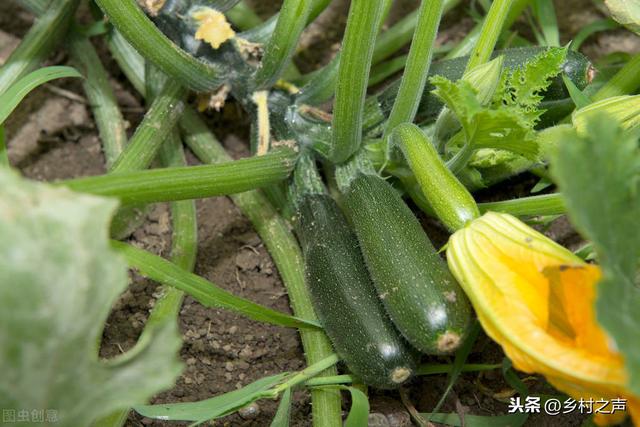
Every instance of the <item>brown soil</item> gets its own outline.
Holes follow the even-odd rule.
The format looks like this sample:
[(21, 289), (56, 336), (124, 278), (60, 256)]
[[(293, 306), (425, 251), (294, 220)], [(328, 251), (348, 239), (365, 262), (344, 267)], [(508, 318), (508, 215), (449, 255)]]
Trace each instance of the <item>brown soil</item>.
[[(301, 369), (305, 363), (296, 330), (280, 328), (252, 321), (226, 311), (205, 308), (190, 298), (186, 298), (180, 316), (180, 326), (184, 340), (181, 356), (187, 367), (174, 388), (156, 397), (153, 402), (182, 402), (199, 400), (236, 389), (266, 375)], [(39, 180), (51, 180), (104, 173), (104, 162), (97, 133), (88, 106), (82, 102), (82, 90), (77, 82), (63, 81), (37, 90), (22, 103), (7, 125), (10, 160), (28, 177)], [(225, 289), (277, 310), (289, 312), (288, 300), (277, 271), (267, 251), (248, 221), (227, 197), (197, 201), (199, 242), (196, 273), (214, 282)], [(110, 358), (132, 347), (140, 333), (155, 299), (156, 284), (133, 274), (130, 287), (118, 300), (106, 327), (101, 355)], [(504, 414), (507, 409), (503, 399), (499, 399), (508, 388), (498, 370), (484, 375), (464, 374), (454, 387), (441, 411), (488, 415)], [(302, 69), (309, 70), (328, 60), (343, 29), (348, 1), (337, 1), (320, 20), (330, 29), (314, 26), (302, 43), (308, 49), (296, 59)], [(131, 238), (131, 242), (166, 257), (170, 247), (169, 211), (166, 205), (157, 205), (151, 211), (146, 222)], [(213, 124), (216, 133), (234, 157), (246, 155), (248, 131), (246, 120), (231, 103)], [(4, 61), (31, 24), (32, 18), (8, 0), (0, 3), (0, 62)], [(371, 391), (371, 426), (411, 426), (411, 418), (398, 393)], [(141, 101), (98, 42), (98, 47), (113, 78), (112, 82), (132, 131), (140, 120), (144, 111)], [(406, 390), (409, 401), (421, 412), (431, 411), (446, 387), (446, 375), (416, 379)], [(215, 425), (244, 426), (267, 426), (274, 414), (277, 402), (261, 401), (238, 413), (219, 421)], [(574, 0), (570, 2), (558, 1), (558, 6), (564, 8), (569, 3), (580, 3), (559, 16), (570, 16), (566, 32), (573, 35), (578, 27), (598, 13), (585, 5), (591, 2)], [(588, 53), (599, 54), (613, 49), (612, 39), (624, 38), (624, 49), (638, 50), (638, 41), (618, 31), (596, 37), (587, 48)], [(503, 357), (501, 350), (486, 337), (481, 336), (469, 362), (500, 363)], [(291, 421), (294, 426), (309, 426), (310, 402), (307, 393), (297, 392)], [(530, 418), (529, 426), (578, 426), (583, 419), (575, 416), (547, 417), (541, 415)], [(574, 246), (578, 240), (565, 218), (550, 227), (549, 234), (562, 243)], [(535, 180), (526, 177), (517, 180), (518, 186), (502, 186), (490, 195), (505, 197), (526, 193)], [(449, 19), (452, 29), (441, 35), (441, 40), (455, 39), (473, 23), (470, 19)], [(423, 221), (438, 245), (444, 243), (447, 235), (431, 220), (423, 217)], [(416, 1), (403, 1), (393, 10), (391, 21), (416, 5)], [(166, 425), (132, 414), (126, 425)], [(528, 384), (539, 392), (545, 387), (542, 378), (534, 378)], [(66, 63), (65, 55), (59, 52), (50, 57), (52, 63)], [(274, 7), (264, 7), (265, 2), (252, 2), (261, 5), (260, 13), (267, 16)], [(439, 358), (430, 362), (450, 362), (450, 358)], [(323, 57), (315, 54), (320, 50), (328, 53)], [(58, 89), (69, 91), (72, 95), (61, 93)], [(458, 17), (464, 13), (464, 8), (459, 8)]]

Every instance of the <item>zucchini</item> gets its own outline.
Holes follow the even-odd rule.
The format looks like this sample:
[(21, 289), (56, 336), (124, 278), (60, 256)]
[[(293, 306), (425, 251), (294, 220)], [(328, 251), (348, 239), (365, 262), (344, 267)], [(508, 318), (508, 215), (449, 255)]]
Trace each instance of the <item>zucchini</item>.
[(338, 175), (340, 186), (344, 194), (344, 207), (353, 224), (366, 263), (378, 292), (391, 319), (410, 344), (426, 354), (446, 354), (456, 349), (464, 338), (470, 324), (471, 309), (466, 296), (429, 240), (421, 225), (395, 189), (379, 176), (358, 171), (352, 174), (346, 181)]
[[(366, 109), (369, 120), (364, 119), (370, 129), (377, 125), (388, 116), (393, 106), (400, 84), (399, 79), (392, 83), (379, 94), (368, 99)], [(578, 52), (569, 50), (563, 68), (563, 72), (581, 91), (594, 79), (594, 69), (588, 58)], [(564, 114), (567, 108), (571, 109), (573, 104), (562, 79), (562, 75), (558, 75), (544, 93), (544, 99), (541, 104), (541, 108), (551, 110), (543, 120), (552, 122), (556, 116), (551, 117), (554, 110), (559, 115)], [(522, 65), (546, 49), (542, 47), (524, 47), (507, 49), (494, 52), (492, 58), (504, 55), (504, 69), (512, 70)], [(469, 56), (434, 62), (430, 67), (429, 76), (439, 75), (453, 81), (460, 79), (464, 73)], [(416, 122), (432, 121), (439, 113), (443, 104), (438, 98), (430, 94), (434, 87), (429, 82), (425, 88), (416, 117)]]
[(397, 387), (409, 378), (416, 370), (417, 354), (402, 337), (392, 324), (377, 296), (358, 247), (356, 237), (333, 199), (320, 189), (314, 192), (307, 189), (296, 197), (296, 229), (302, 247), (305, 264), (305, 274), (316, 312), (336, 351), (354, 374), (366, 384), (379, 388), (387, 389)]

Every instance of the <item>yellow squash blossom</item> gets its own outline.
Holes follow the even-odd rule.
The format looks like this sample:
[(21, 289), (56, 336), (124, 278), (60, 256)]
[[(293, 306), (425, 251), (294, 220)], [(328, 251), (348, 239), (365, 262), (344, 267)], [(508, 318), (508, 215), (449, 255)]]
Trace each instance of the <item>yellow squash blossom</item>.
[[(640, 397), (631, 395), (626, 388), (628, 377), (622, 358), (605, 332), (596, 322), (594, 305), (597, 283), (601, 274), (597, 266), (587, 264), (569, 251), (510, 215), (490, 212), (472, 222), (451, 237), (447, 251), (449, 267), (468, 295), (487, 334), (500, 344), (517, 369), (529, 373), (543, 374), (551, 384), (575, 399), (627, 399), (626, 407), (636, 423), (640, 423)], [(596, 413), (595, 420), (598, 425), (610, 425), (620, 422), (626, 415), (625, 411), (612, 414)]]

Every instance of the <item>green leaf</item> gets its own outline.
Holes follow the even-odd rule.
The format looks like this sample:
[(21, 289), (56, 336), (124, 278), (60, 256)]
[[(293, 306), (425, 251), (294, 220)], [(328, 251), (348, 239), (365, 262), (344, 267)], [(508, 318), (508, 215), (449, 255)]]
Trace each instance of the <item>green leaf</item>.
[(482, 107), (477, 97), (477, 92), (470, 83), (465, 80), (461, 80), (453, 82), (441, 76), (435, 76), (430, 79), (435, 88), (432, 93), (442, 100), (451, 111), (456, 115), (468, 137), (472, 136), (473, 130), (473, 119), (478, 112), (481, 111)]
[(277, 411), (273, 420), (272, 419), (271, 427), (289, 427), (290, 421), (292, 390), (291, 388), (287, 388), (283, 394)]
[(343, 427), (359, 427), (368, 425), (369, 408), (370, 409), (368, 398), (362, 391), (354, 387), (339, 387), (342, 389), (347, 390), (351, 393), (352, 405)]
[(0, 126), (5, 121), (19, 103), (35, 88), (49, 81), (60, 78), (71, 77), (83, 77), (75, 68), (64, 66), (52, 66), (39, 69), (30, 73), (19, 80), (0, 95)]
[(112, 241), (111, 245), (124, 257), (131, 268), (135, 268), (140, 274), (164, 285), (179, 289), (190, 295), (204, 305), (210, 307), (220, 307), (235, 311), (252, 319), (273, 324), (280, 326), (302, 328), (320, 328), (320, 324), (288, 315), (253, 302), (247, 299), (236, 296), (220, 288), (203, 278), (183, 269), (171, 262), (148, 252), (118, 241)]
[(624, 357), (630, 380), (629, 387), (634, 394), (640, 394), (640, 349), (637, 344), (640, 340), (640, 288), (634, 283), (640, 255), (640, 228), (637, 223), (640, 216), (640, 156), (637, 133), (625, 132), (611, 116), (600, 114), (591, 117), (582, 136), (576, 135), (560, 144), (552, 164), (552, 171), (562, 192), (571, 221), (582, 234), (592, 241), (603, 269), (603, 276), (598, 287), (598, 298), (596, 304), (597, 319), (607, 331)]
[(498, 108), (503, 105), (517, 107), (528, 120), (532, 128), (536, 124), (543, 111), (536, 108), (543, 99), (543, 91), (551, 84), (552, 78), (560, 73), (567, 54), (567, 48), (549, 48), (529, 61), (522, 68), (517, 68), (509, 75), (505, 77), (505, 81), (500, 90), (496, 92), (494, 99), (494, 107)]
[(530, 159), (537, 159), (539, 150), (535, 134), (522, 119), (518, 112), (510, 108), (505, 108), (497, 110), (484, 110), (478, 113), (475, 118), (476, 126), (473, 141), (475, 148), (489, 148), (507, 150)]
[(636, 0), (605, 0), (605, 3), (609, 10), (614, 20), (615, 20), (637, 34), (640, 34), (640, 3)]
[(562, 75), (563, 81), (568, 90), (573, 102), (578, 109), (585, 107), (592, 102), (590, 98), (584, 93), (565, 75)]
[(56, 408), (60, 426), (90, 425), (95, 419), (127, 406), (144, 402), (153, 395), (172, 386), (182, 367), (177, 358), (180, 341), (175, 322), (163, 323), (132, 351), (112, 360), (102, 361), (97, 358), (97, 348), (108, 314), (117, 297), (127, 286), (127, 267), (123, 259), (110, 248), (108, 237), (109, 221), (117, 205), (113, 200), (76, 194), (68, 190), (30, 182), (5, 169), (0, 169), (0, 241), (4, 242), (0, 247), (0, 367), (3, 377), (0, 386), (0, 408)]
[(232, 391), (203, 401), (169, 404), (147, 405), (134, 406), (133, 410), (146, 417), (169, 421), (190, 421), (201, 422), (225, 416), (263, 397), (264, 393), (284, 379), (289, 373), (282, 373), (275, 375), (263, 378), (237, 390)]

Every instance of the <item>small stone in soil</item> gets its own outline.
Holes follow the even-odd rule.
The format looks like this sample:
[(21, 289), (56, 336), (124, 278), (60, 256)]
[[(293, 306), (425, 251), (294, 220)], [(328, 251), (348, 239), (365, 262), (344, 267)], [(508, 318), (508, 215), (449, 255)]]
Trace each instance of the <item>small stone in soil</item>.
[(240, 409), (238, 412), (241, 418), (246, 419), (255, 419), (260, 413), (260, 408), (258, 404), (254, 402)]

